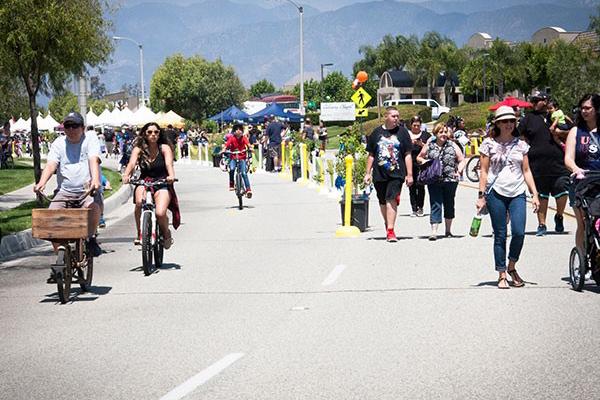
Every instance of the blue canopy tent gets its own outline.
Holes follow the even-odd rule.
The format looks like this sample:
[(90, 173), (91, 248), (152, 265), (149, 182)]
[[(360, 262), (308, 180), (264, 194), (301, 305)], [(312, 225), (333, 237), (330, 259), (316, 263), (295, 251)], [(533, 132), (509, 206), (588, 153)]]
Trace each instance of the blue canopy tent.
[(248, 114), (238, 108), (234, 105), (218, 114), (211, 117), (208, 119), (218, 122), (226, 122), (228, 123), (236, 121), (245, 121), (249, 118)]
[(279, 104), (275, 103), (271, 103), (265, 108), (256, 113), (249, 116), (248, 119), (255, 122), (262, 121), (266, 115), (267, 118), (272, 115), (279, 118), (282, 118), (291, 122), (301, 122), (302, 118), (299, 114), (284, 111), (283, 107)]

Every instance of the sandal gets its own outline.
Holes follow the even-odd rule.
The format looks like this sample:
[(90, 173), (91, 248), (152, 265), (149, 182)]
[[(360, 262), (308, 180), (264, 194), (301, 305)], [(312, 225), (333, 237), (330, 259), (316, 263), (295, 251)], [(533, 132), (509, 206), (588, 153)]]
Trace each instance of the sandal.
[(169, 229), (169, 237), (167, 238), (163, 238), (163, 247), (166, 251), (167, 250), (173, 245), (174, 241), (174, 240)]
[[(498, 289), (509, 289), (510, 287), (508, 284), (508, 282), (506, 276), (505, 276), (498, 279)], [(503, 282), (505, 283), (502, 283)]]
[(514, 270), (507, 270), (507, 272), (511, 277), (513, 286), (518, 288), (519, 287), (523, 287), (525, 284), (521, 277), (519, 275), (516, 269), (512, 269)]

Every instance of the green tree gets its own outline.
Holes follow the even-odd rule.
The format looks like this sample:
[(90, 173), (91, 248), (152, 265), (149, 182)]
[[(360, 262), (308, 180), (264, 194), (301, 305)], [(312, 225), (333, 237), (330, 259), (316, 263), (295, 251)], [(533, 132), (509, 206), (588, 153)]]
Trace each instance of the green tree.
[(73, 74), (78, 75), (84, 73), (88, 67), (95, 67), (105, 62), (112, 50), (112, 41), (108, 33), (111, 23), (105, 14), (111, 10), (106, 0), (3, 0), (0, 7), (0, 69), (10, 76), (20, 79), (23, 83), (27, 93), (32, 124), (31, 129), (33, 148), (35, 182), (40, 180), (41, 170), (37, 122), (38, 108), (36, 98), (39, 93), (48, 93), (51, 88), (57, 91), (62, 90), (65, 83)]
[(413, 35), (406, 37), (402, 35), (395, 36), (389, 35), (385, 35), (382, 40), (376, 47), (364, 45), (359, 48), (359, 53), (364, 57), (355, 63), (353, 69), (355, 73), (360, 70), (364, 70), (373, 78), (379, 77), (386, 71), (393, 69), (404, 69), (408, 62), (416, 56), (418, 50), (419, 42), (417, 37)]
[(598, 15), (593, 16), (595, 15), (590, 16), (590, 23), (588, 29), (591, 30), (595, 31), (598, 36), (599, 44), (600, 46), (600, 5), (597, 6), (597, 11)]
[(273, 93), (276, 91), (275, 87), (269, 80), (263, 79), (250, 86), (249, 93), (251, 97), (259, 97), (264, 94)]
[(322, 83), (321, 83), (323, 95), (322, 101), (345, 102), (351, 101), (350, 98), (353, 93), (351, 81), (339, 71), (335, 71), (330, 73), (324, 78)]
[(23, 83), (19, 80), (13, 77), (8, 77), (2, 74), (0, 69), (0, 119), (1, 123), (14, 117), (17, 118), (22, 115), (25, 119), (29, 115), (28, 98)]
[(562, 108), (569, 110), (574, 106), (582, 95), (586, 93), (595, 93), (600, 92), (600, 82), (597, 77), (600, 76), (600, 58), (590, 49), (583, 46), (582, 47), (572, 44), (568, 44), (560, 40), (553, 43), (550, 47), (550, 54), (547, 67), (552, 96), (557, 99)]
[(67, 91), (61, 94), (53, 96), (48, 104), (48, 108), (52, 116), (58, 121), (62, 121), (69, 112), (78, 110), (78, 100), (76, 95), (69, 91)]
[(163, 64), (156, 70), (152, 78), (150, 89), (153, 109), (166, 111), (174, 110), (183, 117), (195, 121), (199, 121), (224, 109), (234, 104), (239, 106), (246, 99), (246, 92), (241, 82), (232, 67), (225, 66), (220, 60), (210, 62), (199, 56), (193, 56), (186, 59), (181, 53), (167, 58)]
[[(311, 101), (318, 103), (322, 102), (321, 95), (321, 85), (319, 81), (312, 79), (304, 82), (304, 99), (306, 102)], [(291, 93), (295, 96), (299, 97), (300, 93), (300, 85), (298, 82), (294, 87)]]

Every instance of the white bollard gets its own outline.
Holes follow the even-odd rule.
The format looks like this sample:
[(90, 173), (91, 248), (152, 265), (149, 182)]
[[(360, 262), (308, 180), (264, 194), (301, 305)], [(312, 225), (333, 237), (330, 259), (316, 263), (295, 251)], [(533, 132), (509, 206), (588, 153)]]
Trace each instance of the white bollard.
[(310, 177), (310, 181), (308, 187), (312, 189), (317, 188), (317, 184), (314, 179), (317, 170), (316, 165), (317, 164), (316, 151), (312, 151), (314, 152), (311, 152), (313, 162), (311, 163), (309, 160), (310, 170), (311, 172)]
[(204, 145), (203, 145), (205, 156), (205, 166), (210, 167), (209, 155), (208, 148), (208, 144)]

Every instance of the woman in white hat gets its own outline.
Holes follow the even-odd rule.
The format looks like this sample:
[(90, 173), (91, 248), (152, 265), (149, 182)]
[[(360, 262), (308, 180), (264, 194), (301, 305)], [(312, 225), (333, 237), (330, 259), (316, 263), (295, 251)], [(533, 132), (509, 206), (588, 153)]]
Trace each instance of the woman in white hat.
[[(498, 282), (498, 289), (509, 289), (507, 273), (511, 276), (513, 287), (524, 287), (524, 282), (519, 275), (515, 266), (519, 258), (523, 245), (526, 220), (526, 191), (528, 187), (532, 197), (533, 212), (537, 212), (539, 205), (538, 193), (530, 170), (528, 157), (529, 145), (524, 141), (519, 139), (519, 134), (516, 128), (516, 118), (514, 110), (510, 107), (502, 106), (496, 110), (491, 137), (485, 139), (479, 149), (481, 160), (481, 169), (478, 198), (476, 206), (479, 213), (487, 206), (490, 216), (494, 233), (494, 249), (495, 269), (499, 273)], [(510, 216), (511, 228), (511, 239), (508, 256), (508, 267), (506, 260), (507, 212)]]

